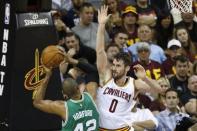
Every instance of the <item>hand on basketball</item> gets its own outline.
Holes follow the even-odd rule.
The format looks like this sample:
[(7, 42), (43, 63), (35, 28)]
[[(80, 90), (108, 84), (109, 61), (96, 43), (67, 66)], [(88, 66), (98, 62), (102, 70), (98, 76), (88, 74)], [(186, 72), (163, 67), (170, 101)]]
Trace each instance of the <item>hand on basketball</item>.
[(134, 71), (134, 72), (137, 77), (138, 78), (143, 80), (146, 76), (146, 73), (144, 68), (139, 64), (138, 64), (133, 67)]
[(59, 52), (59, 53), (64, 55), (66, 53), (63, 47), (62, 47), (58, 45), (56, 47), (58, 48)]
[(98, 10), (98, 20), (99, 24), (105, 24), (111, 15), (110, 13), (108, 16), (108, 6), (104, 6), (106, 5), (102, 6), (100, 10)]
[[(46, 76), (51, 76), (52, 72), (52, 67), (46, 67), (43, 63), (42, 66), (44, 70), (44, 71), (46, 74)], [(41, 58), (41, 62), (42, 64), (42, 60)]]
[(64, 53), (65, 51), (61, 48), (63, 47), (52, 45), (50, 45), (45, 48), (44, 49), (42, 52), (41, 59), (41, 63), (48, 68), (55, 68), (59, 67), (60, 63), (63, 61), (64, 61), (65, 56)]

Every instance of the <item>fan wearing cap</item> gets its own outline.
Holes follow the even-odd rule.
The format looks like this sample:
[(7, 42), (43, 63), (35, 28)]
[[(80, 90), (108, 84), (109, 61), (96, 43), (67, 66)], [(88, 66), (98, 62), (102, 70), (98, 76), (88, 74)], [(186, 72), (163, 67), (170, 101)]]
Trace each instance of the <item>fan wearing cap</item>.
[(170, 77), (171, 76), (174, 74), (175, 74), (174, 63), (175, 65), (175, 60), (173, 59), (177, 58), (175, 57), (182, 54), (182, 50), (180, 41), (176, 40), (177, 39), (173, 39), (169, 41), (167, 45), (167, 48), (169, 49), (166, 50), (167, 58), (163, 63), (162, 66), (163, 64), (165, 74)]
[(135, 7), (131, 6), (127, 6), (122, 12), (122, 28), (128, 33), (129, 37), (128, 42), (127, 40), (127, 45), (129, 46), (139, 41), (139, 39), (137, 35), (137, 26), (138, 14)]
[(142, 65), (144, 68), (146, 72), (146, 75), (151, 78), (156, 80), (160, 78), (160, 77), (164, 77), (165, 76), (163, 68), (161, 64), (155, 61), (150, 59), (150, 57), (149, 57), (151, 52), (150, 47), (150, 45), (148, 43), (144, 42), (139, 42), (137, 46), (137, 50), (138, 60), (132, 64), (134, 65), (131, 66), (131, 70), (133, 70), (133, 66), (134, 66), (138, 64)]

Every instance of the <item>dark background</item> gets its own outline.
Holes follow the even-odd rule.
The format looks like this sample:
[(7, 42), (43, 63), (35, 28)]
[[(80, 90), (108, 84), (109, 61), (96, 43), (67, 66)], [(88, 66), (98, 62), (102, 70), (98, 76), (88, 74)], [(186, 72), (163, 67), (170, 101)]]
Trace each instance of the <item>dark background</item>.
[[(8, 43), (8, 49), (6, 55), (6, 67), (0, 65), (0, 71), (6, 72), (5, 73), (3, 85), (4, 84), (3, 96), (0, 96), (0, 129), (1, 131), (8, 130), (8, 127), (4, 125), (10, 124), (9, 123), (10, 103), (11, 94), (10, 96), (11, 89), (11, 70), (13, 63), (13, 57), (12, 59), (14, 47), (15, 46), (14, 39), (14, 33), (13, 33), (15, 29), (14, 26), (15, 22), (14, 17), (14, 12), (15, 12), (13, 4), (11, 1), (12, 0), (1, 0), (0, 3), (0, 41), (0, 60), (1, 60), (3, 53), (2, 53), (3, 35), (3, 29), (9, 29), (9, 37), (8, 42), (6, 41), (4, 41)], [(9, 3), (11, 7), (10, 14), (10, 24), (5, 26), (4, 21), (5, 7), (5, 3)]]
[[(28, 71), (35, 67), (35, 50), (38, 49), (40, 54), (45, 47), (49, 45), (57, 43), (57, 34), (54, 27), (53, 22), (49, 25), (28, 26), (28, 27), (17, 26), (17, 24), (21, 18), (17, 16), (23, 14), (23, 18), (30, 15), (27, 13), (35, 12), (39, 14), (40, 12), (45, 13), (48, 18), (52, 21), (49, 11), (51, 6), (51, 0), (21, 0), (16, 0), (14, 4), (12, 0), (1, 0), (0, 6), (4, 8), (0, 8), (0, 26), (0, 41), (1, 39), (0, 48), (0, 52), (2, 49), (3, 28), (9, 28), (9, 37), (7, 57), (7, 67), (0, 67), (0, 71), (5, 71), (6, 73), (4, 84), (5, 84), (3, 96), (0, 96), (0, 123), (5, 122), (10, 125), (8, 128), (1, 124), (0, 125), (0, 131), (6, 130), (17, 131), (29, 131), (36, 130), (34, 131), (44, 130), (48, 130), (52, 131), (61, 129), (61, 120), (59, 117), (42, 112), (34, 108), (32, 104), (32, 95), (33, 91), (25, 89), (24, 84), (25, 76)], [(62, 99), (61, 86), (60, 74), (58, 69), (54, 69), (53, 74), (49, 83), (49, 86), (47, 87), (46, 98), (52, 100)], [(3, 20), (4, 16), (5, 4), (6, 2), (11, 4), (11, 20), (9, 25), (5, 25)], [(2, 55), (0, 53), (0, 58)]]

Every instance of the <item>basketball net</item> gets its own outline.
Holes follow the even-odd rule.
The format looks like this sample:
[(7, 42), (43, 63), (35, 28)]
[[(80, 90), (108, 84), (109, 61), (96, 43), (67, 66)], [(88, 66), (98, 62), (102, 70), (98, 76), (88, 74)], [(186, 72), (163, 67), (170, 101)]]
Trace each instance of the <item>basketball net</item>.
[(171, 8), (176, 8), (180, 10), (180, 12), (187, 13), (192, 13), (192, 4), (193, 0), (169, 0), (169, 1)]

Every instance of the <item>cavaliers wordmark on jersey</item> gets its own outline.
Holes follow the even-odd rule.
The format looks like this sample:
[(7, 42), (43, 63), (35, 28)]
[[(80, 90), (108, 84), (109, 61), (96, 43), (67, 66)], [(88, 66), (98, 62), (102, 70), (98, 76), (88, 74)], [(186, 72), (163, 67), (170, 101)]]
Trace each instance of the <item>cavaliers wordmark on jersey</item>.
[(109, 80), (102, 88), (98, 88), (97, 93), (97, 100), (98, 108), (100, 115), (100, 127), (103, 128), (110, 130), (116, 130), (125, 127), (129, 126), (131, 124), (132, 114), (131, 116), (131, 111), (134, 106), (136, 102), (133, 100), (134, 96), (134, 79), (130, 77), (127, 77), (127, 81), (124, 86), (119, 86), (115, 83), (114, 79)]

